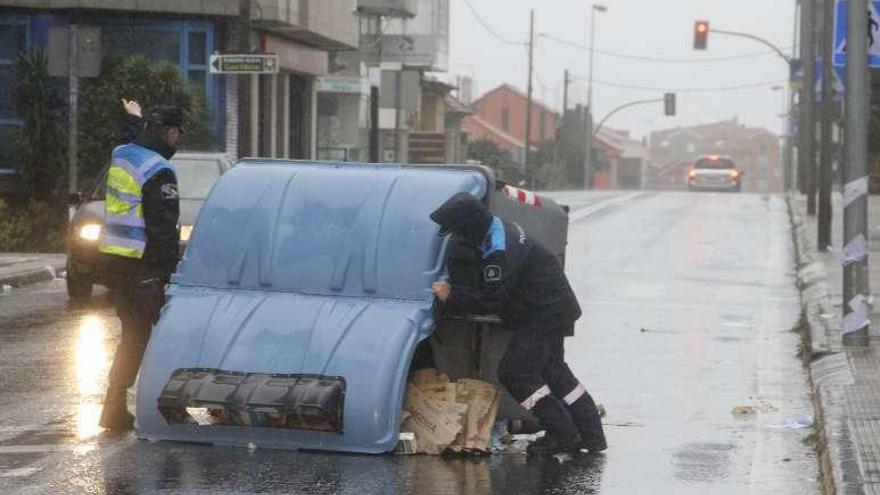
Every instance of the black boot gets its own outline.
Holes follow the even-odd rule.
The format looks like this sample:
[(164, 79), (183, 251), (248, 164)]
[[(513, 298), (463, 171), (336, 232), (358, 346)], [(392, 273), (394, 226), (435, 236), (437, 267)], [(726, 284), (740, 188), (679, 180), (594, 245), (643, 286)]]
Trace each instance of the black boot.
[(108, 430), (115, 431), (125, 431), (133, 429), (134, 417), (128, 412), (126, 402), (126, 390), (111, 386), (108, 389), (99, 422), (99, 426)]
[(543, 398), (537, 403), (532, 411), (538, 418), (545, 430), (545, 436), (530, 445), (527, 449), (529, 455), (543, 456), (566, 452), (571, 452), (579, 450), (581, 446), (581, 438), (568, 412), (561, 401), (551, 395)]
[(532, 456), (550, 456), (561, 453), (572, 453), (580, 451), (581, 447), (580, 437), (576, 433), (574, 437), (563, 437), (551, 431), (547, 431), (544, 437), (540, 438), (527, 447), (527, 453)]
[(588, 393), (585, 393), (572, 404), (567, 407), (569, 411), (582, 439), (581, 448), (589, 450), (591, 452), (600, 452), (607, 449), (607, 445), (600, 416), (597, 408), (593, 400)]

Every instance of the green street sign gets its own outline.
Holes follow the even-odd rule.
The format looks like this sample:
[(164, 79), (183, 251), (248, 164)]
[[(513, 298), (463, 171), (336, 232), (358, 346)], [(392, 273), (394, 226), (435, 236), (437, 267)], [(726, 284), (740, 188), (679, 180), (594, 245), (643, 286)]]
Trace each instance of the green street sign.
[(279, 58), (277, 54), (221, 54), (211, 56), (209, 65), (211, 74), (275, 74), (279, 72)]

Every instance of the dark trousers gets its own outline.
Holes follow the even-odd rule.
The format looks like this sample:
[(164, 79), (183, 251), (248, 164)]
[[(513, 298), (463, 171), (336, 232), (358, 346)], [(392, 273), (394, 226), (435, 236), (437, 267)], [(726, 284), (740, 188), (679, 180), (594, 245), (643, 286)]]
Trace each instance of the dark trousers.
[(112, 366), (109, 373), (108, 395), (113, 395), (117, 398), (124, 398), (125, 390), (134, 384), (153, 326), (158, 319), (160, 311), (165, 301), (164, 289), (169, 278), (162, 276), (146, 276), (134, 274), (129, 277), (120, 277), (111, 284), (111, 297), (121, 322), (121, 339), (117, 347)]
[(584, 442), (601, 446), (605, 441), (600, 418), (593, 399), (571, 371), (564, 358), (564, 333), (545, 333), (528, 329), (521, 329), (515, 333), (499, 365), (498, 378), (515, 400), (534, 413), (548, 432), (563, 435), (572, 435), (572, 423)]

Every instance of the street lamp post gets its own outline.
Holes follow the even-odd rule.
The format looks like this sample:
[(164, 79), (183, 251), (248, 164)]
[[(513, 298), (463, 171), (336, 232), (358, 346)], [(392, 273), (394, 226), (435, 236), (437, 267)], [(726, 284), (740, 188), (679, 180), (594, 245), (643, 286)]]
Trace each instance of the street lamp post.
[(782, 99), (779, 116), (782, 121), (782, 130), (780, 135), (781, 139), (782, 151), (783, 182), (782, 186), (784, 191), (788, 192), (789, 188), (792, 154), (792, 137), (790, 133), (792, 113), (791, 96), (787, 86), (783, 85), (777, 85), (772, 87), (773, 92), (780, 92)]
[(593, 87), (594, 58), (595, 52), (594, 48), (595, 40), (595, 16), (596, 12), (602, 13), (608, 11), (604, 5), (594, 4), (591, 7), (591, 17), (590, 40), (589, 46), (590, 54), (588, 78), (587, 101), (587, 147), (586, 152), (584, 185), (586, 189), (590, 189), (593, 166), (593, 156), (592, 152), (593, 144)]

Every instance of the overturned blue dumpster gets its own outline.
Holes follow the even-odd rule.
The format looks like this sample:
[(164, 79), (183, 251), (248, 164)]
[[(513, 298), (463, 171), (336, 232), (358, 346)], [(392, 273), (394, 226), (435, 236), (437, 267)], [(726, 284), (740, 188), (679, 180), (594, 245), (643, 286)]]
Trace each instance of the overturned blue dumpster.
[[(314, 449), (372, 453), (391, 452), (397, 443), (407, 376), (415, 347), (435, 331), (430, 284), (445, 274), (447, 239), (436, 236), (437, 228), (428, 215), (452, 194), (465, 191), (494, 202), (508, 201), (507, 208), (531, 208), (497, 193), (492, 173), (480, 167), (411, 167), (392, 165), (337, 164), (272, 161), (244, 161), (220, 178), (202, 209), (188, 247), (169, 288), (168, 300), (153, 334), (138, 379), (136, 431), (140, 438), (291, 449)], [(440, 360), (450, 365), (474, 362), (448, 349)], [(557, 229), (565, 230), (568, 216), (563, 213)], [(555, 248), (564, 254), (565, 239)]]

